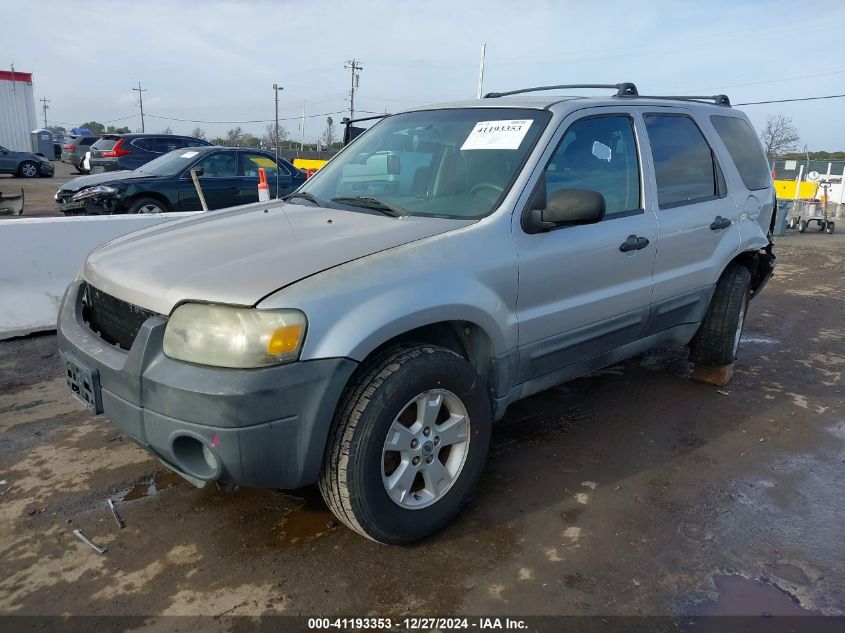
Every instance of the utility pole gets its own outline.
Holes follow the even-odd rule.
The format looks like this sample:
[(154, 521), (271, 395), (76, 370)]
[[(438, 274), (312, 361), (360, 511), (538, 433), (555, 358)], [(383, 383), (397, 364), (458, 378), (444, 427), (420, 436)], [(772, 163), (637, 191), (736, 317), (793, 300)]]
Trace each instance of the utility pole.
[(51, 101), (45, 97), (38, 100), (41, 101), (43, 110), (44, 122), (44, 128), (46, 129), (48, 124), (47, 121), (47, 111), (49, 107), (47, 104)]
[(144, 117), (143, 104), (142, 93), (148, 90), (142, 89), (140, 80), (137, 88), (132, 88), (133, 91), (137, 91), (139, 94), (139, 101), (141, 121), (141, 130), (143, 134), (145, 132)]
[(350, 100), (350, 120), (354, 120), (354, 96), (359, 84), (359, 71), (363, 69), (361, 64), (357, 59), (353, 59), (346, 62), (343, 68), (351, 70), (351, 85), (349, 102)]
[(279, 91), (283, 91), (283, 87), (274, 82), (273, 87), (275, 95), (275, 118), (274, 141), (275, 145), (278, 149), (279, 141), (279, 121), (278, 117), (279, 95)]
[(477, 93), (477, 98), (480, 99), (482, 98), (483, 90), (483, 85), (484, 69), (486, 49), (486, 42), (481, 44), (481, 53), (479, 75)]

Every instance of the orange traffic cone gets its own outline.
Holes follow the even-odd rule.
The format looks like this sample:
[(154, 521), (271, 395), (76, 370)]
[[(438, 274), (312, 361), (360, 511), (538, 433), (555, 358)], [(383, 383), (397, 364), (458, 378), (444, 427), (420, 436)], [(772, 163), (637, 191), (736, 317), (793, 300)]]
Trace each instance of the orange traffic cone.
[(267, 181), (265, 168), (259, 168), (258, 171), (259, 175), (258, 192), (258, 201), (269, 201), (270, 197), (270, 193), (269, 186)]

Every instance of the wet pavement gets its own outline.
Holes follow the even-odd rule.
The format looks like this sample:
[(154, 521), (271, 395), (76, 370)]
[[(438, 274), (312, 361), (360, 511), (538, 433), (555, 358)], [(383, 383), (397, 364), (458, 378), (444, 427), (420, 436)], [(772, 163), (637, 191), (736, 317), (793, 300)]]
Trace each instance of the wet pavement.
[[(65, 392), (52, 334), (0, 343), (0, 614), (356, 614), (541, 614), (662, 615), (739, 614), (763, 617), (803, 614), (845, 615), (845, 345), (842, 334), (845, 321), (845, 243), (838, 236), (804, 235), (780, 240), (778, 275), (752, 305), (734, 377), (725, 389), (694, 383), (684, 350), (660, 350), (550, 390), (515, 405), (495, 431), (492, 452), (480, 490), (466, 511), (442, 533), (411, 547), (382, 546), (361, 538), (337, 523), (312, 488), (290, 492), (196, 488), (175, 477), (100, 418), (93, 418)], [(102, 556), (73, 536), (76, 528), (107, 551)], [(126, 526), (118, 529), (106, 503), (112, 498)]]

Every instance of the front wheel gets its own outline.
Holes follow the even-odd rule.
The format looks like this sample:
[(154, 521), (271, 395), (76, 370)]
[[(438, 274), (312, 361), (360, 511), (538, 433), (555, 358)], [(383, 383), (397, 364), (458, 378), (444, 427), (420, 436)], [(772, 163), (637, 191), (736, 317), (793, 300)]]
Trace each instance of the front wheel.
[(38, 177), (40, 173), (40, 169), (38, 165), (34, 162), (30, 161), (25, 161), (20, 164), (18, 172), (21, 177), (28, 178), (34, 178)]
[(806, 232), (808, 226), (807, 221), (803, 220), (799, 220), (798, 226), (798, 230), (801, 234), (802, 233)]
[(397, 348), (362, 367), (345, 394), (333, 424), (319, 483), (323, 498), (338, 519), (367, 538), (383, 543), (398, 544), (410, 543), (438, 531), (455, 517), (471, 496), (481, 476), (489, 449), (492, 421), (490, 404), (480, 376), (460, 355), (432, 344)]
[(835, 223), (831, 221), (826, 222), (825, 231), (828, 234), (833, 234), (835, 229)]

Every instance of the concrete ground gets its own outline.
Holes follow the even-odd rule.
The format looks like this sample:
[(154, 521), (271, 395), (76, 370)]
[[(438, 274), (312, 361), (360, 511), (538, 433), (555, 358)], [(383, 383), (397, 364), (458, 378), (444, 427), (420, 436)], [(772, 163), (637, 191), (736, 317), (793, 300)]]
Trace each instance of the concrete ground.
[[(514, 406), (495, 431), (493, 449), (480, 491), (461, 517), (440, 534), (412, 547), (386, 547), (365, 540), (336, 523), (314, 490), (277, 491), (196, 489), (174, 477), (101, 418), (92, 417), (66, 393), (52, 334), (0, 343), (0, 613), (11, 614), (467, 614), (845, 614), (845, 399), (843, 395), (845, 296), (843, 238), (808, 234), (780, 239), (777, 275), (751, 307), (734, 379), (725, 389), (693, 383), (684, 351), (670, 350), (646, 355), (548, 391)], [(109, 551), (101, 556), (73, 536), (76, 528)], [(105, 502), (115, 500), (126, 527), (118, 530)]]
[(0, 192), (11, 194), (18, 194), (23, 188), (25, 201), (24, 210), (22, 216), (0, 216), (0, 221), (20, 217), (62, 217), (62, 215), (55, 207), (54, 195), (62, 184), (80, 175), (71, 165), (55, 160), (53, 164), (55, 168), (55, 177), (29, 179), (0, 174)]

